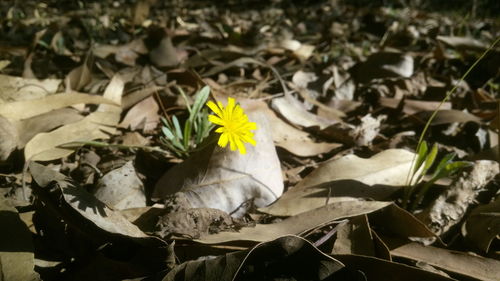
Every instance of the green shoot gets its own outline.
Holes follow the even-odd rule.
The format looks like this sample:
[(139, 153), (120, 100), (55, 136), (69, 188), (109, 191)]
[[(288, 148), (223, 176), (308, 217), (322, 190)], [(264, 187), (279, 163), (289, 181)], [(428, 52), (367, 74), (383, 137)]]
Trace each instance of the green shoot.
[(174, 114), (169, 121), (167, 118), (161, 118), (164, 125), (162, 128), (163, 135), (160, 139), (167, 148), (181, 158), (187, 158), (196, 148), (209, 134), (213, 127), (213, 126), (208, 120), (208, 112), (204, 106), (210, 94), (210, 88), (206, 86), (195, 95), (193, 104), (191, 105), (189, 99), (182, 89), (178, 88), (181, 95), (185, 101), (189, 116), (182, 127), (179, 120)]

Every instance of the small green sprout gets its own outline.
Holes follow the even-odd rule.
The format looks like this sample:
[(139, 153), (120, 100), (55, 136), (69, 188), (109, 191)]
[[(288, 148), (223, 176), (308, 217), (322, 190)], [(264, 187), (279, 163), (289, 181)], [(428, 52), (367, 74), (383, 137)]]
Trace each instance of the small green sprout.
[[(471, 163), (466, 161), (453, 161), (456, 155), (453, 153), (446, 154), (435, 167), (428, 181), (423, 182), (423, 179), (426, 174), (430, 173), (438, 154), (438, 148), (435, 143), (430, 151), (428, 151), (428, 146), (426, 141), (423, 141), (419, 147), (418, 146), (417, 158), (413, 167), (409, 183), (405, 190), (405, 195), (403, 203), (405, 208), (409, 203), (412, 195), (416, 195), (409, 209), (410, 211), (415, 209), (422, 201), (429, 188), (437, 181), (442, 178), (444, 178), (456, 173), (463, 168), (471, 165)], [(421, 186), (417, 193), (415, 194), (416, 189), (420, 184)]]
[(214, 126), (208, 120), (208, 114), (207, 110), (204, 106), (210, 93), (210, 88), (206, 85), (195, 95), (193, 104), (191, 106), (189, 99), (181, 88), (177, 88), (186, 102), (187, 109), (189, 113), (189, 116), (182, 127), (178, 118), (174, 115), (169, 119), (161, 118), (164, 125), (162, 128), (163, 137), (159, 138), (165, 146), (179, 157), (184, 158), (188, 157), (207, 136)]

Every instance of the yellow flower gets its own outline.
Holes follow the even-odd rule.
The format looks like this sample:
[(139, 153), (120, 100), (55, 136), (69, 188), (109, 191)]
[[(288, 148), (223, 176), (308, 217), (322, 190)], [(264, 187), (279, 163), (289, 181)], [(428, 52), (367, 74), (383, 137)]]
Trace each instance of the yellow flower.
[(257, 125), (253, 122), (249, 122), (248, 117), (240, 106), (236, 104), (233, 98), (229, 97), (228, 102), (225, 108), (221, 102), (214, 103), (213, 101), (208, 101), (206, 105), (217, 115), (209, 115), (208, 120), (213, 123), (220, 126), (215, 132), (221, 133), (218, 143), (219, 146), (226, 147), (229, 141), (230, 149), (234, 151), (237, 147), (241, 154), (246, 154), (246, 149), (243, 143), (247, 142), (255, 146), (257, 142), (253, 139), (254, 135), (250, 130), (257, 130)]

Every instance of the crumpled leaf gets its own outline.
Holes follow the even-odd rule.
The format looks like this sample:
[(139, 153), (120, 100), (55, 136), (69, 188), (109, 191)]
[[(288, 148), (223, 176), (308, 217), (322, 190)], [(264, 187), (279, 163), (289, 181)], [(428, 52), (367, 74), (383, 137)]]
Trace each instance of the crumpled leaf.
[[(48, 133), (41, 133), (32, 138), (26, 145), (24, 153), (26, 159), (45, 161), (61, 158), (72, 153), (73, 149), (58, 147), (61, 145), (76, 141), (86, 141), (109, 138), (109, 134), (114, 134), (116, 130), (115, 127), (119, 121), (121, 110), (119, 106), (113, 105), (101, 104), (96, 111), (90, 114), (80, 121), (66, 125)], [(117, 104), (121, 104), (121, 96), (123, 92), (125, 82), (120, 74), (116, 74), (112, 79), (106, 89), (103, 97), (112, 101)]]
[(116, 210), (121, 210), (130, 208), (145, 207), (146, 205), (146, 199), (143, 184), (137, 175), (132, 161), (129, 161), (121, 167), (111, 171), (98, 180), (96, 189), (94, 193), (95, 197), (109, 206)]
[(20, 218), (16, 209), (8, 204), (7, 200), (0, 196), (0, 225), (2, 225), (2, 229), (0, 232), (0, 280), (22, 280), (31, 281), (40, 280), (39, 274), (34, 271), (35, 264), (34, 261), (34, 247), (32, 239), (32, 234), (28, 228)]
[(363, 159), (353, 155), (348, 155), (341, 158), (325, 162), (307, 176), (296, 186), (284, 193), (279, 200), (272, 205), (258, 210), (277, 216), (292, 216), (324, 205), (327, 199), (331, 202), (350, 200), (359, 200), (366, 197), (386, 198), (391, 194), (406, 184), (406, 178), (413, 159), (414, 153), (401, 149), (390, 149), (379, 153), (368, 159)]
[[(210, 208), (219, 209), (236, 216), (244, 214), (250, 202), (260, 207), (266, 206), (276, 200), (283, 193), (283, 180), (280, 165), (271, 136), (271, 131), (266, 116), (261, 112), (259, 104), (250, 100), (241, 101), (242, 107), (248, 115), (250, 121), (257, 123), (258, 128), (255, 132), (256, 147), (246, 144), (247, 152), (244, 156), (229, 149), (215, 146), (215, 142), (211, 145), (169, 170), (157, 183), (153, 194), (154, 198), (167, 198), (166, 205), (175, 208)], [(173, 197), (168, 198), (167, 196), (176, 192), (180, 192)], [(182, 206), (178, 205), (180, 199), (184, 200)]]
[(343, 264), (324, 254), (309, 242), (301, 237), (289, 235), (278, 238), (273, 241), (262, 243), (247, 251), (234, 252), (211, 259), (203, 259), (186, 262), (176, 267), (164, 277), (163, 281), (177, 280), (204, 281), (263, 280), (275, 280), (279, 279), (296, 280), (338, 280), (357, 280), (357, 274), (343, 270)]

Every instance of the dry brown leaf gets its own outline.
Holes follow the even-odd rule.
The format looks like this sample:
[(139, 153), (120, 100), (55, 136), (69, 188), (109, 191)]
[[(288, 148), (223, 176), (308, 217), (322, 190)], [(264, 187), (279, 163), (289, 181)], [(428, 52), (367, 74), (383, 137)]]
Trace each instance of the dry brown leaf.
[(276, 116), (276, 115), (272, 110), (268, 109), (266, 105), (262, 103), (262, 108), (268, 119), (272, 130), (273, 139), (275, 144), (298, 156), (307, 157), (329, 152), (336, 148), (337, 148), (343, 145), (338, 143), (314, 142), (309, 136), (309, 134), (288, 124)]
[(40, 98), (44, 97), (48, 95), (56, 93), (62, 80), (56, 79), (48, 79), (42, 80), (32, 79), (28, 79), (0, 74), (0, 104), (11, 102)]
[(299, 101), (289, 94), (285, 94), (285, 96), (283, 97), (273, 99), (271, 104), (274, 110), (275, 110), (284, 117), (291, 123), (299, 126), (306, 127), (318, 127), (322, 129), (337, 122), (336, 121), (327, 119), (316, 115), (310, 112), (305, 108), (304, 104)]
[(0, 232), (0, 240), (2, 245), (0, 248), (0, 280), (22, 280), (31, 281), (40, 280), (39, 274), (35, 272), (35, 262), (34, 247), (32, 239), (32, 234), (28, 228), (20, 218), (16, 209), (8, 204), (4, 196), (0, 196), (0, 225), (4, 226)]
[[(83, 188), (68, 184), (65, 176), (49, 168), (35, 162), (30, 162), (29, 167), (30, 172), (37, 184), (43, 188), (55, 181), (63, 197), (64, 202), (68, 205), (53, 206), (67, 222), (75, 226), (88, 233), (94, 231), (93, 234), (97, 236), (96, 229), (99, 229), (113, 235), (125, 236), (133, 239), (141, 243), (161, 245), (165, 243), (154, 237), (149, 236), (144, 233), (136, 226), (131, 223), (118, 212), (113, 211)], [(47, 192), (47, 189), (42, 189), (37, 192)], [(47, 202), (47, 204), (53, 204), (54, 202)], [(49, 197), (40, 197), (46, 199)]]
[(6, 160), (12, 152), (16, 149), (19, 139), (18, 132), (15, 125), (7, 119), (0, 115), (0, 136), (1, 134), (0, 143), (0, 162)]
[[(452, 110), (441, 110), (437, 111), (434, 119), (432, 120), (431, 125), (436, 125), (447, 124), (451, 123), (458, 122), (462, 123), (471, 121), (474, 122), (480, 122), (480, 118), (474, 115), (459, 110), (455, 110), (451, 109)], [(433, 113), (433, 111), (422, 111), (414, 115), (417, 119), (424, 123), (426, 122)]]
[(334, 243), (332, 254), (354, 254), (370, 256), (375, 256), (375, 248), (370, 226), (366, 215), (361, 215), (351, 219), (348, 223), (340, 227), (336, 233), (337, 237)]
[[(77, 141), (88, 141), (98, 139), (105, 139), (116, 132), (115, 127), (118, 123), (120, 117), (121, 107), (114, 105), (100, 104), (96, 112), (90, 114), (83, 119), (77, 122), (63, 126), (49, 133), (40, 133), (30, 140), (26, 145), (24, 153), (26, 159), (45, 161), (61, 158), (73, 153), (73, 149), (58, 147), (61, 145)], [(121, 75), (117, 74), (112, 79), (106, 89), (103, 98), (110, 100), (116, 104), (121, 104), (121, 97), (124, 87), (124, 81)]]
[(24, 148), (27, 142), (33, 138), (37, 134), (43, 132), (47, 132), (51, 130), (60, 126), (73, 123), (82, 120), (85, 116), (80, 115), (78, 111), (74, 109), (70, 108), (61, 108), (42, 114), (16, 122), (16, 125), (18, 129), (19, 136), (18, 149)]
[(450, 281), (457, 280), (434, 273), (401, 263), (393, 262), (373, 257), (357, 255), (331, 255), (340, 261), (352, 270), (361, 271), (363, 274), (364, 280), (377, 281), (398, 281), (402, 280), (409, 281)]
[(138, 103), (129, 110), (123, 120), (118, 126), (124, 128), (130, 127), (131, 130), (141, 129), (145, 132), (151, 131), (155, 129), (159, 123), (160, 117), (158, 113), (159, 107), (154, 97), (149, 97)]
[(466, 50), (479, 51), (481, 52), (488, 48), (487, 44), (473, 38), (469, 37), (449, 36), (444, 36), (440, 35), (436, 37), (436, 39), (450, 46), (459, 50)]
[(417, 243), (414, 242), (393, 248), (391, 246), (391, 253), (395, 256), (424, 262), (448, 272), (454, 272), (471, 278), (488, 281), (497, 281), (500, 274), (500, 261), (477, 256), (462, 252), (454, 251), (428, 246), (424, 246)]
[(476, 245), (480, 249), (485, 252), (488, 252), (493, 241), (500, 238), (500, 197), (497, 200), (489, 204), (476, 207), (470, 214), (462, 228), (462, 234)]
[(67, 93), (63, 94), (57, 94), (35, 99), (0, 104), (0, 114), (12, 120), (20, 120), (36, 116), (57, 109), (78, 104), (109, 104), (119, 106), (117, 103), (102, 96), (91, 95), (80, 93)]
[(259, 242), (272, 240), (284, 235), (291, 234), (299, 234), (338, 219), (366, 214), (383, 208), (391, 204), (390, 202), (370, 201), (363, 202), (357, 201), (346, 201), (342, 202), (338, 202), (296, 215), (279, 222), (271, 224), (258, 224), (254, 227), (244, 227), (236, 232), (222, 232), (211, 235), (203, 236), (196, 241), (209, 244), (214, 244), (232, 241), (250, 241)]
[(74, 69), (66, 76), (65, 80), (66, 90), (70, 91), (71, 90), (78, 91), (80, 90), (91, 82), (92, 78), (91, 66), (93, 65), (93, 58), (91, 53), (89, 53), (82, 64)]
[(361, 200), (365, 197), (375, 196), (382, 200), (406, 184), (407, 175), (414, 157), (414, 153), (401, 149), (388, 149), (368, 159), (363, 159), (353, 155), (348, 155), (341, 158), (325, 162), (307, 176), (296, 186), (285, 192), (279, 200), (270, 206), (258, 210), (277, 216), (292, 216), (324, 205), (326, 201), (333, 202), (351, 200)]
[(174, 208), (178, 202), (179, 197), (183, 199), (186, 206), (177, 206), (181, 208), (210, 208), (219, 209), (237, 216), (244, 214), (252, 201), (257, 206), (266, 206), (276, 200), (283, 193), (283, 182), (280, 164), (271, 136), (271, 130), (266, 117), (262, 112), (259, 102), (248, 100), (240, 100), (240, 103), (251, 121), (257, 123), (258, 128), (255, 132), (256, 147), (247, 144), (247, 152), (244, 156), (238, 152), (216, 146), (215, 142), (202, 151), (174, 167), (165, 174), (156, 185), (153, 197), (158, 198), (165, 198), (169, 195), (179, 191), (173, 198), (168, 198), (166, 205)]
[(410, 55), (394, 52), (379, 52), (371, 55), (363, 62), (356, 65), (352, 70), (354, 79), (359, 82), (366, 83), (373, 79), (393, 77), (409, 77), (413, 75), (414, 60)]
[(132, 161), (129, 161), (121, 167), (111, 171), (98, 180), (94, 196), (115, 210), (120, 210), (132, 208), (145, 207), (146, 205), (146, 198), (143, 184), (137, 175)]

